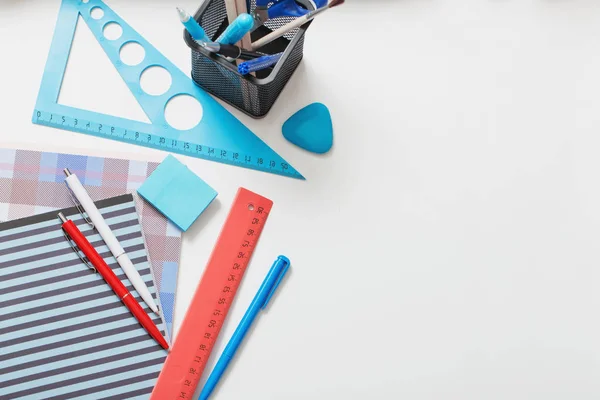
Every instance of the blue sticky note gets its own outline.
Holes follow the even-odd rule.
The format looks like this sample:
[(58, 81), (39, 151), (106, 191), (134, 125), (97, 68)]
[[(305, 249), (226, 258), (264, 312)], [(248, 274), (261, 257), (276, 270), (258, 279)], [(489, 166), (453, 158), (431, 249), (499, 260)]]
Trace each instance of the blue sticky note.
[(174, 157), (169, 154), (165, 159), (142, 185), (138, 190), (139, 195), (151, 204), (182, 230), (186, 231), (214, 199), (218, 195), (215, 190)]

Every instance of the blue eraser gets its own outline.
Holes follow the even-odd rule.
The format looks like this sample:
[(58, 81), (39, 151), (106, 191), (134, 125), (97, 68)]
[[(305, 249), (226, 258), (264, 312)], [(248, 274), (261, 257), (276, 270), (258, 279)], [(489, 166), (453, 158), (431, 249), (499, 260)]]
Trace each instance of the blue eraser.
[(165, 159), (147, 179), (138, 190), (138, 194), (151, 204), (183, 231), (187, 230), (215, 198), (218, 193), (210, 186), (174, 157), (169, 154)]
[(314, 103), (307, 106), (296, 113), (285, 122), (282, 128), (283, 136), (292, 143), (306, 150), (314, 153), (321, 154), (328, 152), (333, 147), (333, 126), (331, 116), (327, 107), (321, 103)]

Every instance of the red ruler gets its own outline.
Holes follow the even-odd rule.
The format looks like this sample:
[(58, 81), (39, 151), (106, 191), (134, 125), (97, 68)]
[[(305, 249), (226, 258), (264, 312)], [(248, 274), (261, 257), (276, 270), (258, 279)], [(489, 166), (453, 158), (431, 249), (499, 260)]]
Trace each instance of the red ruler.
[(198, 286), (151, 396), (151, 400), (171, 400), (194, 399), (194, 393), (241, 281), (272, 207), (272, 201), (245, 189), (240, 188)]

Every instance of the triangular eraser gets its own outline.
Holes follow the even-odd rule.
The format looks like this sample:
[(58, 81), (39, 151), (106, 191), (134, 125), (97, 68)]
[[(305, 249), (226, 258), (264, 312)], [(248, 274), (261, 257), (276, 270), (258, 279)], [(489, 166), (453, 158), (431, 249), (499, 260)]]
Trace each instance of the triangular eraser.
[(321, 154), (328, 152), (331, 148), (333, 144), (333, 128), (331, 116), (327, 107), (321, 103), (313, 103), (300, 110), (287, 120), (282, 127), (283, 135), (290, 142), (306, 150), (314, 153)]

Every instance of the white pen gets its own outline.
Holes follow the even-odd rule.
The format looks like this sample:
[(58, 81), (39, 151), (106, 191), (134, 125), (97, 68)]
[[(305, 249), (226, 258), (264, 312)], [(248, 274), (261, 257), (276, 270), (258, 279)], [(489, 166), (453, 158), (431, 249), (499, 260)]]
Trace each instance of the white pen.
[(81, 205), (100, 235), (119, 264), (122, 268), (135, 289), (140, 295), (146, 304), (156, 313), (158, 313), (158, 308), (152, 297), (151, 293), (135, 267), (127, 255), (114, 234), (106, 222), (76, 175), (71, 173), (68, 168), (64, 168), (64, 172), (67, 177), (65, 181), (67, 185)]

